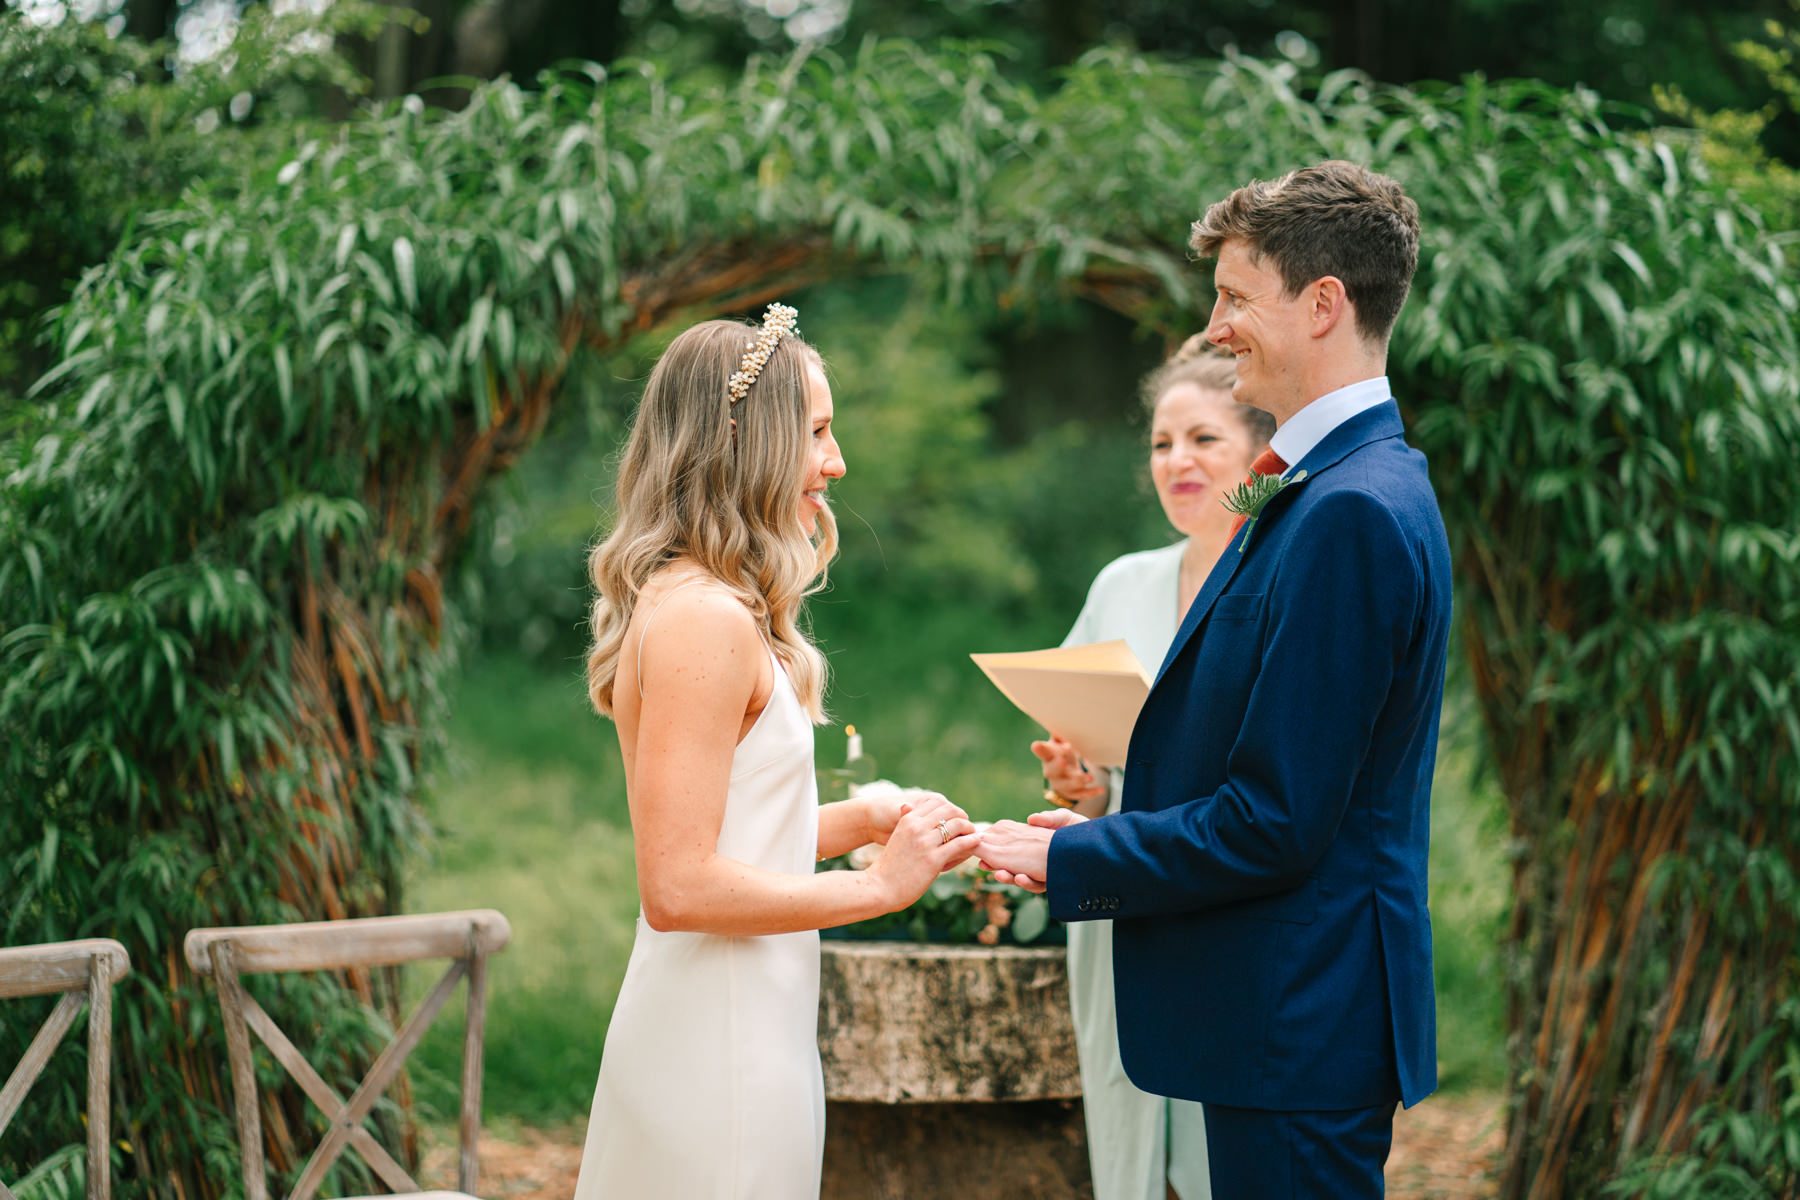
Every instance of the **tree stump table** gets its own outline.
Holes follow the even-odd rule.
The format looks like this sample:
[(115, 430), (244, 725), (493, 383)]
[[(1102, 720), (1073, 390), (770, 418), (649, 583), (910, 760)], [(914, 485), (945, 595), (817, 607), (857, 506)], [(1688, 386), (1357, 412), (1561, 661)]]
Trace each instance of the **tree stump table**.
[(822, 1200), (1092, 1200), (1080, 1102), (1080, 1085), (1063, 947), (985, 947), (826, 940), (822, 944), (819, 1042), (828, 1104)]

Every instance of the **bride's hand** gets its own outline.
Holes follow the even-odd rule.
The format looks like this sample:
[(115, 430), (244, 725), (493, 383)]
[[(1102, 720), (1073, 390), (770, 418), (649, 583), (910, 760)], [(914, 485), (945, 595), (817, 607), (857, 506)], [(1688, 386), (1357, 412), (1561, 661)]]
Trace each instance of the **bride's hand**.
[(947, 805), (953, 817), (967, 820), (967, 813), (940, 794), (919, 789), (900, 789), (861, 798), (865, 808), (864, 818), (867, 824), (868, 841), (886, 844), (896, 825), (906, 813), (928, 801), (940, 802)]
[(893, 826), (881, 853), (865, 872), (877, 880), (886, 894), (890, 912), (907, 906), (922, 896), (939, 874), (971, 856), (980, 845), (980, 836), (959, 809), (941, 796), (931, 795), (922, 799), (915, 794), (900, 806), (904, 810)]

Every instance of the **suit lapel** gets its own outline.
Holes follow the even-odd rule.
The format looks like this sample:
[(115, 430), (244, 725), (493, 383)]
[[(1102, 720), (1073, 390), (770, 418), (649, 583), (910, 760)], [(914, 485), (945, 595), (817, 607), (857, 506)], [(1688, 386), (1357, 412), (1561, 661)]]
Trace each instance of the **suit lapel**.
[(1236, 548), (1242, 534), (1234, 536), (1221, 558), (1209, 574), (1183, 618), (1160, 667), (1152, 691), (1159, 685), (1168, 668), (1194, 631), (1210, 611), (1213, 604), (1235, 575), (1245, 556), (1249, 553), (1248, 548), (1241, 555)]
[(1289, 472), (1291, 482), (1270, 498), (1258, 519), (1249, 526), (1249, 540), (1240, 553), (1238, 546), (1244, 542), (1244, 531), (1234, 536), (1185, 615), (1159, 669), (1151, 692), (1160, 684), (1169, 667), (1203, 621), (1244, 562), (1268, 536), (1267, 528), (1299, 489), (1361, 447), (1404, 433), (1396, 403), (1391, 399), (1351, 417), (1329, 433)]

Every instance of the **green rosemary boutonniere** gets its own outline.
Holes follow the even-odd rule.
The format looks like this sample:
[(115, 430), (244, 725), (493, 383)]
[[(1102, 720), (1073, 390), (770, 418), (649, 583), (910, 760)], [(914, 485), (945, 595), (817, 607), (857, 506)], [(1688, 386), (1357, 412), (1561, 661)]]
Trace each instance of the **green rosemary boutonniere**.
[(1241, 554), (1247, 545), (1251, 530), (1264, 506), (1283, 488), (1304, 479), (1308, 475), (1304, 469), (1285, 479), (1277, 474), (1254, 474), (1251, 480), (1240, 485), (1221, 502), (1227, 509), (1246, 518), (1244, 537), (1237, 548)]

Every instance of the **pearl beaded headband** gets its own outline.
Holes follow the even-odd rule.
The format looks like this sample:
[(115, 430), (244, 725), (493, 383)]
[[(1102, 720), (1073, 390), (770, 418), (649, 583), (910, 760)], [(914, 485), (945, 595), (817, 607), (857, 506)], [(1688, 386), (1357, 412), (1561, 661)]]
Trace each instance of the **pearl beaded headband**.
[(746, 349), (738, 371), (727, 381), (732, 406), (744, 399), (782, 337), (797, 335), (797, 309), (778, 303), (770, 303), (755, 339), (746, 342)]

